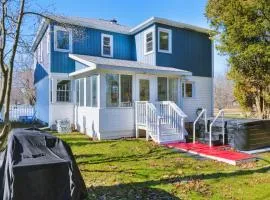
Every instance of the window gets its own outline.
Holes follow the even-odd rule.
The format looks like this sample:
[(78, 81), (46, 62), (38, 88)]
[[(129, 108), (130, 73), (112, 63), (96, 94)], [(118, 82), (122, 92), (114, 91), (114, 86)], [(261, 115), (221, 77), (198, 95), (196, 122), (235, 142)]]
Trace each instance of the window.
[(80, 85), (79, 89), (80, 87), (79, 92), (80, 90), (79, 94), (80, 92), (79, 98), (80, 96), (79, 100), (80, 98), (79, 103), (79, 105), (82, 106), (84, 106), (84, 83), (85, 79), (83, 78), (81, 79), (80, 80)]
[(102, 43), (101, 50), (102, 56), (109, 57), (113, 57), (113, 37), (112, 35), (102, 34), (102, 41), (101, 39)]
[(194, 83), (186, 82), (187, 83), (183, 83), (182, 88), (182, 96), (185, 97), (190, 97), (188, 98), (194, 97)]
[(170, 101), (174, 101), (176, 104), (178, 101), (178, 80), (176, 78), (172, 78), (170, 79), (169, 80), (169, 99)]
[(170, 78), (162, 77), (158, 77), (158, 101), (165, 101), (169, 100), (170, 101), (174, 101), (176, 104), (178, 101), (178, 79), (176, 78)]
[(89, 107), (96, 107), (97, 105), (97, 77), (98, 76), (95, 75), (91, 76), (87, 78), (86, 79), (86, 106)]
[(78, 80), (75, 81), (76, 89), (76, 105), (79, 105), (80, 89), (79, 91), (80, 85), (79, 86), (80, 81)]
[(115, 107), (119, 105), (119, 75), (113, 74), (107, 74), (106, 77), (106, 103), (107, 107)]
[(140, 84), (139, 88), (140, 86), (140, 101), (149, 101), (150, 99), (149, 83), (149, 80), (145, 79), (140, 79), (139, 84)]
[(124, 107), (128, 107), (132, 106), (132, 76), (130, 75), (121, 75), (121, 106)]
[(153, 43), (154, 39), (154, 34), (152, 33), (154, 33), (153, 29), (149, 29), (151, 30), (147, 30), (144, 35), (144, 52), (145, 54), (149, 54), (153, 52), (154, 48), (154, 41)]
[(160, 28), (158, 28), (158, 50), (159, 52), (168, 53), (172, 53), (172, 31), (168, 29)]
[(57, 102), (70, 102), (71, 100), (71, 81), (69, 80), (62, 80), (57, 83)]
[(166, 101), (167, 99), (167, 78), (165, 77), (158, 77), (158, 101)]
[(117, 107), (119, 106), (124, 107), (128, 107), (132, 106), (132, 76), (130, 75), (106, 74), (106, 103), (107, 107)]
[(54, 50), (56, 51), (67, 52), (71, 52), (72, 50), (72, 33), (71, 29), (67, 29), (62, 27), (55, 26), (54, 37)]

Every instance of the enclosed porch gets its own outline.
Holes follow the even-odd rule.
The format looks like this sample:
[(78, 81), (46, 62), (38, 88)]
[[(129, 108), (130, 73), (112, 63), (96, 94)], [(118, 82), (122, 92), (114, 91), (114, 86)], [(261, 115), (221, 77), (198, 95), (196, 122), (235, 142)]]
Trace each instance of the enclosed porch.
[[(186, 71), (173, 68), (153, 66), (132, 61), (110, 59), (90, 56), (74, 55), (69, 56), (76, 62), (76, 71), (68, 75), (74, 81), (75, 94), (74, 123), (79, 131), (100, 139), (106, 139), (126, 137), (135, 137), (140, 127), (147, 131), (147, 137), (154, 139), (153, 129), (148, 125), (153, 125), (154, 121), (154, 112), (150, 110), (152, 106), (156, 107), (158, 111), (162, 116), (160, 129), (178, 129), (174, 134), (183, 134), (183, 126), (184, 114), (180, 109), (182, 100), (181, 91), (181, 82), (192, 73)], [(144, 129), (142, 122), (140, 125), (137, 117), (141, 117), (148, 120), (149, 124), (144, 121)], [(184, 139), (178, 135), (177, 139)], [(138, 107), (142, 105), (147, 107)]]

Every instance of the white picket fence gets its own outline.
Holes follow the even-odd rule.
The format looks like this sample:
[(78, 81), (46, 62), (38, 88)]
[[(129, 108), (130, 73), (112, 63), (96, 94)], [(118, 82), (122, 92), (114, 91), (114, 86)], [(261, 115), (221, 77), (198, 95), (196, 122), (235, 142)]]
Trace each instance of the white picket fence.
[[(26, 117), (33, 117), (35, 112), (34, 110), (34, 106), (28, 105), (11, 105), (10, 107), (10, 111), (9, 116), (10, 114), (10, 120), (13, 121), (18, 121), (21, 119), (19, 118)], [(3, 112), (1, 113), (0, 111), (0, 122), (3, 118)]]

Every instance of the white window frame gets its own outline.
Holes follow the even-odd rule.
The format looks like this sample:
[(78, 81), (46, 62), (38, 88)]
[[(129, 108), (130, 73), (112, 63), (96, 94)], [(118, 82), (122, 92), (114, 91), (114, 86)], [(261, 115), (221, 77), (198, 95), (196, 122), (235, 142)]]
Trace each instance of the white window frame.
[(42, 53), (43, 49), (43, 42), (41, 39), (39, 46), (39, 59), (41, 60), (39, 60), (42, 64), (43, 60), (43, 51)]
[[(155, 31), (153, 30), (156, 30), (152, 27), (153, 28), (150, 28), (145, 31), (144, 32), (143, 46), (144, 50), (144, 55), (146, 55), (154, 53), (155, 49)], [(152, 47), (152, 51), (147, 52), (147, 41), (146, 43), (147, 37), (146, 38), (147, 34), (150, 34), (148, 33), (152, 33), (152, 44), (153, 42)]]
[[(187, 99), (195, 98), (195, 82), (190, 81), (186, 81), (181, 83), (184, 84), (184, 88), (183, 87), (182, 85), (182, 89), (185, 89), (184, 90), (182, 94), (183, 96), (183, 98), (189, 98)], [(191, 84), (192, 86), (192, 97), (190, 97), (186, 96), (186, 84)]]
[[(101, 55), (104, 57), (113, 57), (113, 35), (105, 34), (102, 33), (101, 36)], [(103, 53), (103, 49), (104, 45), (103, 46), (104, 42), (104, 37), (106, 37), (110, 38), (110, 50), (111, 50), (109, 55)]]
[[(68, 28), (66, 28), (58, 26), (54, 26), (54, 51), (65, 52), (72, 52), (72, 29)], [(57, 46), (57, 31), (64, 31), (69, 32), (69, 49), (59, 49)]]
[[(72, 103), (72, 81), (68, 79), (65, 79), (61, 80), (63, 79), (60, 80), (60, 79), (56, 81), (56, 102), (59, 103)], [(69, 81), (70, 87), (69, 91), (68, 89), (67, 91), (66, 86), (64, 90), (58, 90), (57, 85), (58, 87), (58, 83), (62, 82), (61, 81)], [(65, 101), (62, 101), (58, 100), (58, 92), (69, 92), (69, 96), (66, 96), (65, 94), (65, 98), (68, 97), (69, 99), (69, 101), (63, 100)]]
[(50, 54), (50, 31), (48, 30), (47, 34), (47, 38), (45, 39), (47, 39), (46, 44), (47, 42), (46, 46), (47, 44), (47, 54)]
[[(172, 52), (172, 31), (171, 29), (161, 28), (159, 26), (158, 31), (158, 52), (164, 53), (168, 53), (171, 54)], [(169, 47), (168, 45), (168, 50), (166, 50), (160, 49), (160, 32), (163, 32), (168, 33), (168, 41), (169, 39), (168, 43)]]

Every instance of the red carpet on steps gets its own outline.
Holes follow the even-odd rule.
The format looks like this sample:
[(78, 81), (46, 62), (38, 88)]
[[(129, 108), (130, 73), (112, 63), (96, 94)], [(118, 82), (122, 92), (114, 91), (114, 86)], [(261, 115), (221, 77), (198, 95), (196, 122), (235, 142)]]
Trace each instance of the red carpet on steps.
[(171, 148), (173, 148), (178, 149), (184, 151), (199, 155), (224, 162), (235, 165), (236, 164), (241, 163), (241, 161), (247, 161), (245, 160), (256, 159), (252, 155), (244, 153), (234, 151), (229, 149), (229, 146), (216, 146), (210, 147), (206, 144), (198, 143), (192, 144), (194, 143), (172, 143), (164, 145)]

